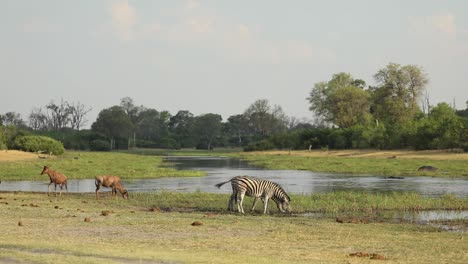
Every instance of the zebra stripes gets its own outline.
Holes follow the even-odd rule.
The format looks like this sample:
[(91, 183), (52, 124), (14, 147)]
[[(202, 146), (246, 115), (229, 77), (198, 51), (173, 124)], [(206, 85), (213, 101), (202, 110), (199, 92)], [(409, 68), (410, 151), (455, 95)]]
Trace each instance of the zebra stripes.
[(228, 208), (230, 211), (234, 211), (234, 202), (237, 202), (238, 211), (244, 214), (243, 206), (242, 206), (244, 195), (254, 197), (254, 202), (252, 208), (253, 212), (259, 198), (261, 198), (264, 204), (264, 215), (267, 210), (268, 199), (272, 199), (277, 205), (279, 211), (283, 212), (290, 211), (289, 206), (291, 199), (279, 184), (270, 181), (247, 176), (237, 176), (227, 181), (214, 185), (219, 188), (226, 183), (231, 182), (233, 192), (230, 198)]

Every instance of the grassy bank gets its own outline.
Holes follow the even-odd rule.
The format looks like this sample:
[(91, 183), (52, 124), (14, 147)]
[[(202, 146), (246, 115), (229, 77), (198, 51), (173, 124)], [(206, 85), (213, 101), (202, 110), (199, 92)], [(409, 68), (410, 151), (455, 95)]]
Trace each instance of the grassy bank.
[[(468, 244), (460, 233), (441, 232), (433, 227), (408, 224), (372, 223), (339, 223), (332, 219), (317, 219), (297, 215), (293, 217), (279, 217), (272, 215), (248, 214), (244, 216), (226, 213), (224, 209), (228, 195), (157, 193), (133, 195), (129, 201), (111, 199), (107, 196), (97, 202), (92, 194), (69, 194), (59, 199), (49, 199), (45, 194), (23, 193), (0, 193), (0, 217), (2, 238), (0, 242), (0, 262), (24, 262), (47, 263), (63, 262), (72, 263), (114, 263), (129, 262), (158, 263), (162, 262), (205, 263), (368, 263), (372, 255), (384, 258), (386, 263), (466, 263), (468, 259)], [(303, 203), (297, 195), (292, 198), (298, 206)], [(350, 255), (359, 252), (370, 254), (359, 257)], [(366, 205), (359, 198), (356, 203)], [(192, 226), (197, 220), (200, 225)], [(367, 197), (371, 200), (381, 198)]]
[[(468, 198), (462, 198), (451, 195), (446, 195), (436, 198), (424, 197), (415, 193), (376, 193), (378, 194), (355, 192), (330, 192), (328, 193), (317, 193), (309, 195), (291, 195), (293, 213), (320, 212), (328, 213), (351, 212), (366, 212), (391, 210), (408, 211), (431, 210), (468, 210)], [(133, 199), (128, 202), (131, 204), (149, 207), (155, 207), (163, 209), (177, 208), (183, 210), (196, 210), (221, 212), (226, 210), (227, 206), (229, 195), (225, 194), (214, 194), (198, 192), (190, 193), (164, 192), (156, 192), (152, 193), (138, 193), (132, 194)], [(253, 202), (253, 198), (245, 197), (244, 208), (249, 210)], [(278, 212), (271, 200), (268, 207), (271, 212)], [(256, 211), (261, 212), (262, 205), (257, 205)]]
[[(356, 174), (381, 175), (406, 176), (423, 176), (446, 177), (468, 177), (468, 153), (454, 153), (438, 151), (439, 152), (429, 151), (424, 152), (408, 151), (314, 151), (310, 152), (304, 151), (275, 151), (257, 152), (239, 153), (240, 157), (247, 160), (253, 164), (270, 169), (285, 169), (304, 170), (322, 172)], [(436, 172), (418, 172), (417, 169), (425, 165), (430, 165), (439, 168)]]
[(204, 176), (205, 172), (195, 171), (179, 171), (167, 166), (163, 161), (161, 156), (142, 155), (114, 152), (85, 152), (67, 151), (64, 155), (42, 159), (38, 158), (32, 159), (9, 161), (0, 161), (0, 179), (7, 180), (43, 180), (45, 176), (41, 176), (40, 174), (44, 165), (52, 165), (52, 169), (60, 171), (70, 179), (80, 179), (93, 178), (97, 175), (117, 175), (127, 179), (138, 179), (147, 178), (170, 177)]

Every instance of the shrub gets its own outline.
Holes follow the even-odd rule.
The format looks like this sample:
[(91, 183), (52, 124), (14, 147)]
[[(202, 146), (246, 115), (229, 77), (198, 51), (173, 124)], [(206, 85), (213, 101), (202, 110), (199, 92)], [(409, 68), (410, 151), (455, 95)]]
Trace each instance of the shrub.
[(51, 152), (56, 155), (60, 155), (64, 153), (64, 147), (62, 143), (58, 141), (48, 137), (42, 136), (20, 136), (15, 139), (15, 148), (21, 150), (31, 152), (36, 152), (41, 151), (49, 153)]
[(104, 140), (97, 139), (90, 142), (90, 150), (95, 151), (110, 151), (110, 146), (109, 142)]
[(251, 144), (244, 148), (244, 151), (259, 151), (270, 150), (275, 149), (275, 147), (270, 141), (266, 140), (262, 140), (260, 141), (251, 143)]

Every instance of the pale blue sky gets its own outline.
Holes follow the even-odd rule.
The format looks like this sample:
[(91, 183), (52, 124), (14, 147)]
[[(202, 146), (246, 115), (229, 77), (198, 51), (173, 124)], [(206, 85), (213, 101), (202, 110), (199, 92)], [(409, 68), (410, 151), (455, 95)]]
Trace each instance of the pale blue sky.
[(44, 0), (40, 1), (0, 0), (0, 113), (12, 111), (21, 113), (25, 119), (33, 108), (44, 106), (52, 100), (58, 103), (61, 99), (71, 102), (80, 102), (94, 109), (87, 117), (89, 126), (95, 119), (100, 110), (118, 104), (123, 97), (131, 96), (136, 104), (159, 110), (167, 110), (174, 114), (179, 110), (188, 110), (196, 115), (207, 113), (221, 114), (225, 120), (231, 115), (240, 114), (257, 99), (268, 99), (272, 105), (277, 104), (290, 116), (312, 119), (306, 99), (315, 82), (329, 80), (334, 73), (347, 72), (357, 78), (363, 79), (369, 84), (375, 84), (371, 76), (390, 62), (420, 65), (429, 76), (428, 92), (432, 104), (455, 101), (458, 108), (464, 108), (468, 97), (468, 1), (387, 1), (367, 0), (345, 1), (266, 1), (195, 1), (149, 1)]

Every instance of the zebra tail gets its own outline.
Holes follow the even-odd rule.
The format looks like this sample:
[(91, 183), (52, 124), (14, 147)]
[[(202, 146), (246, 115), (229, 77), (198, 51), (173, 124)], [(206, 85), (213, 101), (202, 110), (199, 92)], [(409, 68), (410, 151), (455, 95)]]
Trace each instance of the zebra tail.
[(231, 181), (232, 180), (227, 180), (229, 181), (219, 183), (215, 185), (215, 186), (219, 188), (223, 185)]

